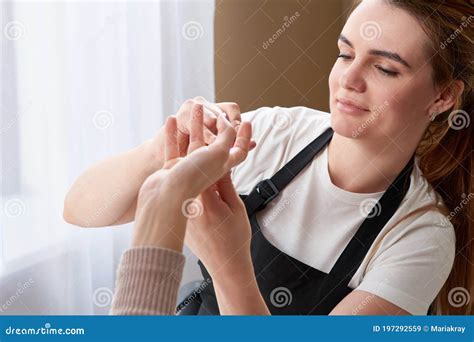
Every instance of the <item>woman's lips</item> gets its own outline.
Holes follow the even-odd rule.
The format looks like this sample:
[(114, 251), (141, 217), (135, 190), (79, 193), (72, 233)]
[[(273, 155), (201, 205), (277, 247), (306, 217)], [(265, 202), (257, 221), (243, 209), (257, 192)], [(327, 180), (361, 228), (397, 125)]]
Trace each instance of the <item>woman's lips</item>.
[(346, 113), (351, 114), (359, 114), (364, 113), (370, 111), (368, 110), (360, 107), (352, 103), (351, 101), (343, 99), (336, 99), (336, 105), (339, 110)]

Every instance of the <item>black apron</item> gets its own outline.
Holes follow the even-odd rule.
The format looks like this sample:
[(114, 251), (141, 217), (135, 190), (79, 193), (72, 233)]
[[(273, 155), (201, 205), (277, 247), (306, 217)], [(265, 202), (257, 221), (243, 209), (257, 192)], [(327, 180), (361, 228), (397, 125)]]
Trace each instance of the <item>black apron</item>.
[[(282, 191), (297, 175), (326, 145), (331, 140), (333, 133), (332, 127), (327, 130), (308, 145), (269, 179), (259, 182), (248, 195), (240, 195), (245, 204), (252, 230), (251, 253), (258, 287), (272, 315), (327, 315), (347, 295), (352, 291), (348, 284), (359, 267), (376, 237), (398, 208), (406, 194), (410, 185), (410, 177), (414, 162), (414, 155), (370, 212), (342, 253), (328, 274), (305, 264), (281, 251), (269, 242), (262, 233), (255, 213), (260, 211)], [(211, 278), (204, 265), (199, 261), (204, 280), (201, 286), (177, 307), (178, 314), (219, 315), (218, 305)], [(195, 307), (194, 312), (185, 309), (190, 302)]]

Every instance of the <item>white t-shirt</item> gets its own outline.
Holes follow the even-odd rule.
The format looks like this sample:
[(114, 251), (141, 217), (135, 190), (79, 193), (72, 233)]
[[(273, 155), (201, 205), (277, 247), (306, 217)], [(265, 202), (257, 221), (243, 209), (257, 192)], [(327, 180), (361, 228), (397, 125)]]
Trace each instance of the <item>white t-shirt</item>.
[[(426, 315), (429, 307), (446, 280), (451, 270), (455, 254), (455, 235), (453, 226), (442, 214), (435, 210), (416, 214), (394, 226), (397, 220), (415, 209), (428, 204), (443, 203), (441, 198), (426, 180), (416, 163), (411, 175), (410, 187), (399, 208), (377, 237), (360, 266), (349, 283), (350, 288), (369, 292), (389, 301), (414, 315)], [(352, 193), (337, 187), (331, 181), (328, 171), (327, 145), (301, 172), (265, 209), (256, 214), (264, 236), (281, 251), (314, 268), (328, 273), (367, 215), (383, 193)], [(243, 163), (232, 170), (232, 178), (239, 194), (248, 194), (259, 181), (272, 176), (293, 157), (330, 126), (330, 114), (305, 107), (279, 108), (262, 107), (256, 110), (242, 114), (243, 120), (252, 122), (253, 136), (257, 146)]]

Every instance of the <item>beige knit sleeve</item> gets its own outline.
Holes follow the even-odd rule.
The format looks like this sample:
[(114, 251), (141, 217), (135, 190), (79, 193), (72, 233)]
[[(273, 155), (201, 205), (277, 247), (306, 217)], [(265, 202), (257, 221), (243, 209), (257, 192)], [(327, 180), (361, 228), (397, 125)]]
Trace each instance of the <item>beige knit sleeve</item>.
[(182, 276), (185, 261), (185, 257), (182, 253), (169, 249), (154, 247), (134, 247), (124, 252), (117, 271), (117, 276), (115, 293), (110, 313), (112, 315), (174, 315), (175, 311), (178, 291)]

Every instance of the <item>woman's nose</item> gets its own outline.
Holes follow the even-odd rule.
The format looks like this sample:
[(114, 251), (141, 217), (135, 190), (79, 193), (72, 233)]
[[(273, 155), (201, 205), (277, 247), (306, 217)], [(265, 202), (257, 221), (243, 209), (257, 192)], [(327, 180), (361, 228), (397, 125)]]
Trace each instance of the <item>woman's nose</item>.
[(355, 91), (360, 92), (364, 92), (366, 87), (365, 82), (361, 68), (353, 62), (341, 75), (339, 81), (340, 86), (346, 89)]

